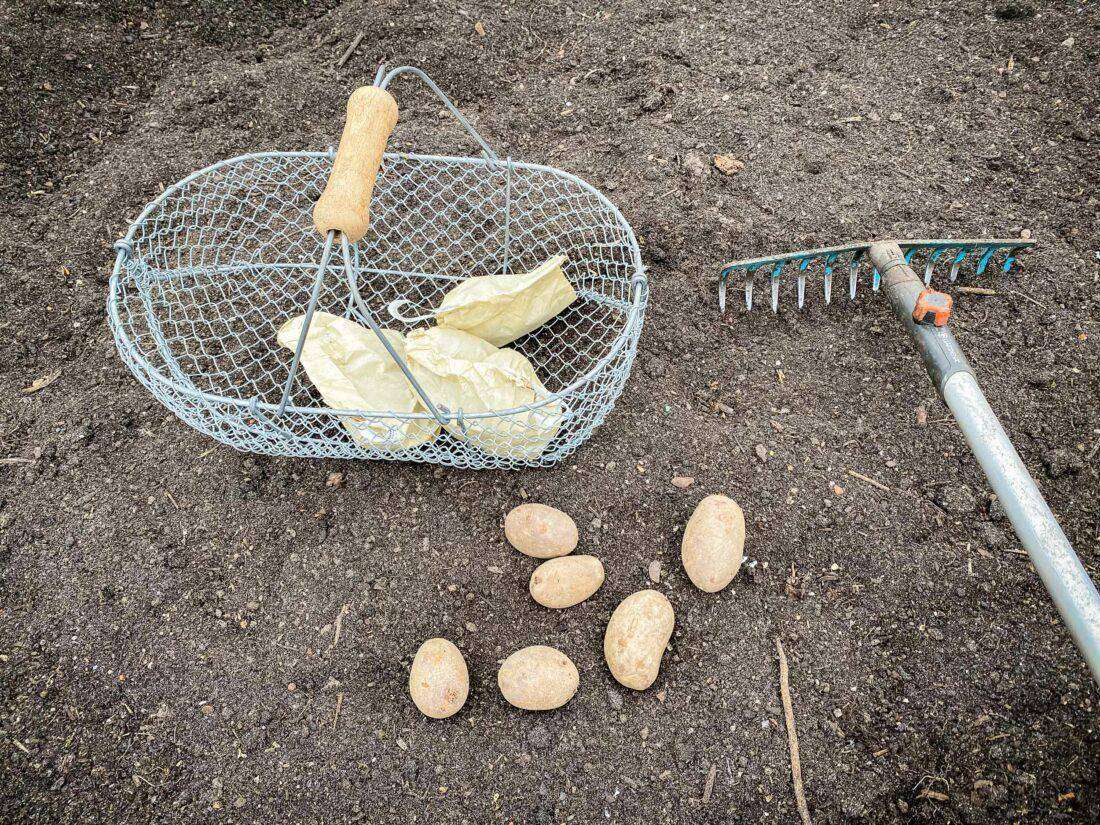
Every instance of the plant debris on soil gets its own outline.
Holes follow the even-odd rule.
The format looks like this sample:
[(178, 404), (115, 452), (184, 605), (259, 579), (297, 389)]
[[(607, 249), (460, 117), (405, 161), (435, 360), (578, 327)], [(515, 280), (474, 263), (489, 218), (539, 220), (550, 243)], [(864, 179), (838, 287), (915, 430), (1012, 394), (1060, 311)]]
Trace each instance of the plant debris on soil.
[[(5, 821), (373, 821), (653, 822), (794, 821), (796, 814), (775, 654), (777, 636), (786, 651), (806, 799), (814, 821), (1096, 821), (1100, 816), (1097, 690), (958, 430), (882, 298), (868, 291), (825, 307), (816, 283), (801, 314), (787, 292), (782, 311), (716, 313), (717, 268), (729, 259), (876, 237), (1036, 237), (1011, 279), (983, 278), (997, 294), (957, 293), (954, 328), (1003, 422), (1091, 573), (1100, 569), (1100, 81), (1100, 10), (1091, 2), (683, 2), (559, 3), (263, 2), (12, 0), (1, 7), (0, 265), (6, 289), (0, 368), (0, 805)], [(503, 156), (565, 168), (606, 192), (638, 233), (653, 292), (632, 376), (611, 417), (570, 460), (544, 471), (468, 472), (423, 465), (274, 459), (236, 453), (180, 423), (136, 382), (116, 355), (104, 309), (115, 241), (150, 199), (195, 169), (247, 151), (321, 149), (337, 142), (347, 96), (384, 62), (424, 67)], [(603, 589), (573, 610), (548, 612), (526, 594), (530, 565), (504, 542), (502, 516), (525, 499), (568, 511), (608, 573)], [(678, 624), (655, 686), (639, 693), (617, 687), (601, 660), (602, 631), (615, 604), (645, 586), (666, 593)], [(738, 500), (747, 516), (746, 568), (722, 594), (698, 593), (677, 563), (681, 528), (700, 498), (721, 491)], [(500, 660), (531, 643), (560, 648), (582, 672), (578, 695), (562, 710), (535, 715), (507, 706), (494, 686)], [(454, 640), (470, 665), (471, 693), (464, 710), (444, 723), (423, 717), (407, 696), (408, 667), (420, 642), (437, 635)], [(403, 78), (393, 89), (403, 111), (391, 147), (472, 155), (476, 148), (424, 87)]]

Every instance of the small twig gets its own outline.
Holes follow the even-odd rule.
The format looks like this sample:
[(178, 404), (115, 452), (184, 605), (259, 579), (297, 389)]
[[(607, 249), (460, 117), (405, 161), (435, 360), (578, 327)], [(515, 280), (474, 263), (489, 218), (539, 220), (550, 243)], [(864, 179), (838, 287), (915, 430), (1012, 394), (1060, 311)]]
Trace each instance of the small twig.
[(332, 729), (335, 730), (337, 726), (343, 702), (344, 696), (344, 692), (339, 692), (337, 695), (337, 701), (332, 725)]
[(335, 620), (334, 636), (333, 641), (329, 647), (329, 651), (335, 648), (338, 644), (340, 640), (342, 632), (342, 620), (344, 615), (349, 611), (349, 604), (343, 604)]
[(1019, 291), (1015, 291), (1011, 294), (1013, 294), (1028, 301), (1045, 310), (1048, 308), (1046, 306), (1035, 299)]
[(846, 472), (851, 476), (872, 485), (877, 488), (886, 492), (892, 492), (889, 487), (874, 479), (850, 469), (849, 468)]
[(364, 37), (364, 34), (361, 30), (352, 41), (337, 62), (337, 68), (342, 68), (349, 59)]
[(967, 286), (960, 286), (955, 288), (956, 292), (967, 294), (973, 294), (991, 296), (997, 296), (1001, 294), (998, 291), (993, 289), (981, 287)]
[(0, 459), (0, 465), (12, 465), (28, 463), (33, 463), (35, 459), (31, 459), (22, 457), (5, 457)]
[(715, 780), (717, 767), (716, 763), (712, 763), (706, 781), (702, 798), (702, 804), (705, 805), (709, 804), (712, 793)]
[(788, 739), (791, 767), (792, 782), (797, 806), (803, 825), (813, 825), (806, 801), (803, 787), (798, 743), (794, 720), (793, 708), (790, 694), (788, 665), (783, 646), (778, 636), (775, 640), (779, 664), (780, 690)]

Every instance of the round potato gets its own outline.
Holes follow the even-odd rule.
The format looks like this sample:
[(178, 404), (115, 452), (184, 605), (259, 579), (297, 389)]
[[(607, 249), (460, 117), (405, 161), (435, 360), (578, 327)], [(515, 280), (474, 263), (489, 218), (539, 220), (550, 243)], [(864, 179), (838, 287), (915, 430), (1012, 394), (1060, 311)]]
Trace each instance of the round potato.
[(516, 651), (504, 661), (498, 673), (498, 685), (504, 698), (515, 707), (527, 710), (551, 710), (562, 706), (572, 698), (579, 686), (579, 672), (568, 656), (552, 647), (536, 645)]
[(726, 587), (737, 574), (742, 563), (745, 538), (745, 521), (743, 511), (737, 503), (723, 495), (708, 495), (698, 504), (687, 524), (683, 533), (681, 554), (683, 566), (692, 583), (701, 590), (711, 593), (719, 591)]
[(427, 716), (438, 719), (449, 717), (456, 713), (463, 707), (469, 693), (469, 675), (467, 666), (459, 649), (451, 641), (441, 638), (432, 638), (421, 644), (414, 658), (409, 677), (409, 689), (412, 700), (418, 709)]
[(636, 592), (622, 601), (612, 615), (605, 632), (604, 647), (605, 659), (614, 678), (624, 686), (636, 690), (643, 690), (651, 686), (658, 676), (661, 661), (675, 624), (674, 610), (667, 597), (657, 591), (650, 589)]
[(604, 567), (598, 558), (588, 555), (578, 555), (551, 559), (538, 566), (532, 575), (529, 587), (532, 598), (541, 605), (551, 608), (560, 609), (571, 607), (578, 604), (591, 596), (598, 590), (605, 580)]
[(567, 555), (575, 549), (579, 538), (577, 526), (568, 514), (546, 505), (535, 503), (528, 503), (517, 506), (507, 514), (504, 524), (506, 538), (513, 547), (528, 556), (544, 559)]

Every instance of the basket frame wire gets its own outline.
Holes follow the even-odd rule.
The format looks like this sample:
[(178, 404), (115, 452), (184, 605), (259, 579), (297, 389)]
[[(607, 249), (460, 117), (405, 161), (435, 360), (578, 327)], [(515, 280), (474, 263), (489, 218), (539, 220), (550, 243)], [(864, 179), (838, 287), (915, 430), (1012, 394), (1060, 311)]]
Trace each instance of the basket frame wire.
[[(412, 74), (425, 82), (483, 151), (483, 158), (407, 153), (384, 153), (384, 163), (437, 164), (480, 167), (504, 173), (504, 213), (500, 271), (512, 271), (513, 178), (517, 173), (549, 175), (593, 197), (614, 221), (617, 234), (611, 245), (629, 247), (629, 305), (613, 342), (592, 367), (560, 389), (548, 392), (536, 402), (501, 410), (465, 412), (435, 405), (385, 337), (358, 291), (357, 276), (367, 273), (396, 278), (462, 281), (466, 275), (359, 266), (357, 247), (341, 236), (342, 270), (348, 288), (344, 316), (367, 322), (425, 402), (428, 412), (331, 409), (323, 405), (305, 406), (291, 402), (308, 326), (316, 309), (334, 245), (332, 235), (327, 236), (313, 281), (306, 317), (278, 403), (264, 400), (258, 395), (245, 398), (200, 388), (188, 377), (160, 328), (152, 287), (140, 289), (142, 306), (163, 368), (148, 361), (135, 341), (121, 310), (124, 277), (134, 265), (135, 243), (147, 220), (173, 198), (182, 196), (195, 181), (241, 164), (274, 160), (309, 159), (334, 158), (334, 152), (255, 152), (218, 162), (185, 177), (148, 204), (115, 247), (116, 255), (108, 296), (108, 317), (120, 354), (141, 382), (189, 424), (241, 449), (288, 455), (346, 455), (346, 447), (334, 452), (319, 447), (308, 437), (278, 423), (289, 415), (303, 416), (328, 415), (340, 419), (384, 419), (402, 422), (435, 419), (442, 427), (454, 422), (465, 435), (470, 422), (519, 416), (556, 405), (570, 416), (569, 400), (584, 392), (587, 385), (600, 386), (601, 373), (612, 366), (624, 374), (615, 378), (605, 409), (597, 410), (585, 432), (571, 444), (562, 443), (542, 456), (483, 460), (475, 454), (450, 458), (443, 447), (425, 456), (416, 450), (392, 451), (364, 450), (362, 457), (422, 460), (461, 466), (548, 466), (574, 451), (603, 419), (620, 393), (634, 356), (648, 298), (648, 285), (637, 240), (618, 208), (592, 186), (571, 173), (542, 165), (501, 159), (433, 81), (419, 69), (403, 65), (384, 74), (381, 66), (375, 82), (383, 88), (401, 74)], [(216, 420), (220, 410), (237, 410), (228, 417), (247, 415), (268, 430), (247, 444), (220, 436), (215, 422), (200, 422), (180, 412), (190, 403), (205, 406)], [(187, 277), (185, 268), (142, 272), (143, 281), (155, 283)], [(213, 266), (220, 273), (246, 270), (259, 264), (221, 262), (221, 247), (215, 249)], [(592, 290), (588, 298), (594, 302), (626, 303)], [(298, 267), (296, 263), (275, 263), (264, 267)]]

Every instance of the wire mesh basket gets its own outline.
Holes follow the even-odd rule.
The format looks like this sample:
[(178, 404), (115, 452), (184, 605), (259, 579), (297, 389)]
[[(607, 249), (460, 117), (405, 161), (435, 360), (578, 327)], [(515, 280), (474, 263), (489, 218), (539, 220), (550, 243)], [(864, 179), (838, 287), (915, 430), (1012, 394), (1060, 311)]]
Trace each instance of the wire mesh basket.
[[(382, 90), (399, 74), (411, 73), (426, 81), (482, 148), (482, 157), (449, 157), (385, 152), (374, 183), (369, 231), (354, 244), (341, 232), (318, 233), (310, 214), (334, 168), (335, 151), (254, 153), (223, 161), (189, 175), (148, 205), (118, 244), (108, 301), (109, 320), (120, 355), (141, 383), (185, 423), (234, 448), (268, 455), (413, 460), (470, 468), (548, 466), (571, 454), (605, 418), (625, 386), (642, 326), (648, 290), (636, 237), (619, 211), (596, 189), (573, 175), (550, 167), (500, 159), (432, 81), (416, 68), (402, 67), (375, 78)], [(276, 344), (277, 330), (291, 316), (324, 312), (367, 324), (386, 343), (379, 326), (408, 333), (415, 324), (393, 309), (398, 305), (429, 313), (452, 287), (472, 276), (523, 272), (555, 254), (568, 256), (564, 271), (578, 297), (563, 313), (509, 345), (528, 359), (545, 390), (535, 401), (506, 409), (464, 410), (433, 403), (418, 383), (427, 408), (417, 411), (330, 409), (297, 362), (307, 330), (294, 353)], [(403, 435), (417, 426), (439, 434), (412, 446)], [(415, 384), (400, 353), (386, 347)], [(544, 423), (549, 414), (557, 425), (549, 439)]]

